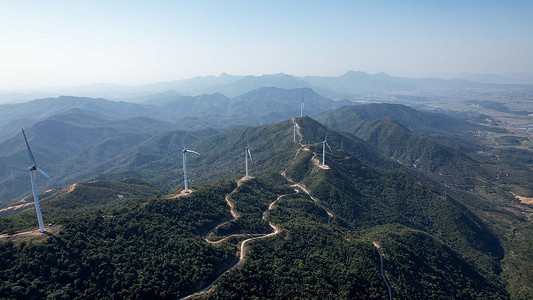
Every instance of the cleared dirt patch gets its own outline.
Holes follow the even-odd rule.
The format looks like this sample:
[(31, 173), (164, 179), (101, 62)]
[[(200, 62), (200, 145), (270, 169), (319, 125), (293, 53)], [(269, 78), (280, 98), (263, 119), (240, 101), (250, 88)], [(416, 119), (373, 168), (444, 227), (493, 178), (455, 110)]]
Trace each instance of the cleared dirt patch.
[(41, 242), (45, 240), (50, 236), (55, 235), (61, 230), (63, 226), (59, 225), (53, 225), (53, 226), (45, 228), (46, 232), (42, 233), (36, 228), (32, 230), (10, 234), (0, 234), (0, 242), (6, 242), (8, 241), (16, 243), (24, 242), (29, 243), (37, 243)]
[(527, 197), (525, 197), (519, 196), (513, 193), (513, 195), (523, 203), (528, 204), (533, 204), (533, 198)]

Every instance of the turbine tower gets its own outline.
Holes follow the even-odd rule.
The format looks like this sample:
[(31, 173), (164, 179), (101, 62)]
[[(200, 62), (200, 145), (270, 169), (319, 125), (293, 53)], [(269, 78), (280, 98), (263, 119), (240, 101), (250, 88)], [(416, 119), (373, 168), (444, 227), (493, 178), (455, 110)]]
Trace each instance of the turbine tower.
[(252, 162), (252, 156), (249, 147), (249, 143), (247, 138), (247, 146), (245, 148), (245, 157), (246, 175), (246, 179), (250, 178), (249, 177), (248, 164), (248, 157), (250, 158), (250, 162)]
[(184, 177), (185, 193), (189, 193), (188, 186), (188, 180), (186, 164), (187, 152), (190, 152), (195, 154), (200, 155), (198, 152), (191, 150), (187, 149), (180, 134), (178, 130), (178, 134), (183, 148), (182, 152), (183, 154), (183, 165)]
[(39, 226), (39, 230), (41, 233), (45, 232), (43, 220), (40, 208), (39, 200), (35, 181), (36, 171), (37, 171), (44, 175), (53, 182), (53, 180), (41, 169), (37, 166), (26, 137), (24, 130), (22, 128), (22, 131), (25, 141), (30, 160), (32, 164), (29, 168), (32, 188), (35, 204)]
[(332, 149), (331, 148), (327, 142), (327, 134), (326, 132), (325, 139), (322, 143), (323, 145), (323, 156), (322, 167), (326, 166), (325, 165), (325, 154), (326, 146), (328, 147), (331, 153), (333, 153)]
[(303, 111), (304, 105), (303, 96), (301, 99), (301, 108), (300, 106), (301, 110), (300, 117), (303, 117)]

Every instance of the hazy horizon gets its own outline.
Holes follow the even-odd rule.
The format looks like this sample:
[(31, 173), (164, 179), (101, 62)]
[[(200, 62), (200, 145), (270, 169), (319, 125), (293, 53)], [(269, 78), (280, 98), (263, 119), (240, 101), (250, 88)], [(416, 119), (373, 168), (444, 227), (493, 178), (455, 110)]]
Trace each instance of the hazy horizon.
[(350, 70), (412, 78), (433, 77), (439, 74), (452, 78), (458, 74), (493, 74), (503, 76), (521, 73), (531, 76), (533, 68), (533, 3), (525, 1), (512, 2), (486, 1), (479, 3), (456, 1), (430, 3), (413, 1), (402, 2), (382, 1), (368, 3), (347, 1), (328, 3), (318, 1), (266, 2), (230, 1), (174, 2), (158, 1), (147, 3), (120, 1), (109, 3), (86, 1), (67, 2), (59, 1), (2, 2), (0, 13), (4, 25), (0, 31), (4, 46), (0, 51), (0, 91), (80, 86), (103, 83), (126, 85), (139, 85), (226, 73), (237, 75), (255, 75), (284, 73), (299, 76), (339, 76)]

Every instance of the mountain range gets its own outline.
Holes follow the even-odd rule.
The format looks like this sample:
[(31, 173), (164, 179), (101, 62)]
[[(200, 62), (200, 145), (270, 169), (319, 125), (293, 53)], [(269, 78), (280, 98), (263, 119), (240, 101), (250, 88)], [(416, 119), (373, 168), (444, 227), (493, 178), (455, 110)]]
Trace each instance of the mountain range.
[[(297, 142), (293, 141), (293, 125), (292, 120), (252, 127), (237, 127), (217, 133), (200, 134), (184, 132), (183, 137), (188, 146), (202, 154), (189, 160), (193, 193), (189, 196), (165, 195), (139, 181), (110, 182), (99, 179), (47, 194), (43, 199), (43, 207), (58, 205), (48, 210), (64, 215), (75, 214), (52, 221), (61, 228), (62, 235), (53, 235), (37, 247), (44, 255), (24, 256), (34, 253), (31, 247), (24, 251), (14, 244), (1, 244), (4, 259), (0, 291), (8, 296), (18, 292), (38, 296), (60, 293), (76, 297), (82, 293), (91, 298), (99, 293), (126, 296), (130, 293), (159, 298), (182, 297), (200, 290), (222, 275), (212, 294), (199, 295), (200, 298), (279, 298), (281, 294), (292, 297), (315, 298), (319, 295), (346, 297), (383, 298), (387, 293), (379, 272), (379, 257), (371, 243), (377, 243), (385, 253), (387, 273), (394, 288), (394, 296), (404, 298), (414, 297), (429, 298), (444, 295), (467, 298), (506, 298), (508, 294), (498, 278), (504, 253), (500, 240), (485, 222), (462, 203), (468, 199), (458, 190), (443, 198), (440, 186), (409, 170), (382, 154), (372, 145), (350, 133), (328, 128), (309, 117), (297, 117)], [(143, 176), (153, 184), (180, 181), (178, 136), (174, 130), (147, 139), (105, 162), (111, 174)], [(251, 170), (253, 179), (237, 184), (227, 178), (242, 178), (244, 149), (248, 137), (254, 159)], [(251, 244), (246, 251), (242, 239), (268, 233), (268, 223), (275, 225), (279, 233)], [(123, 201), (116, 194), (126, 195), (123, 189), (127, 185), (147, 197), (136, 201)], [(12, 275), (26, 267), (26, 262), (40, 266), (35, 273), (26, 273), (24, 282), (17, 282)], [(326, 134), (333, 151), (326, 156), (326, 167), (320, 167), (321, 142)], [(239, 268), (226, 272), (235, 261), (236, 248), (247, 257)], [(16, 222), (24, 222), (21, 215), (3, 219), (3, 228), (8, 228)], [(204, 239), (209, 233), (223, 240), (220, 244), (207, 244)], [(238, 214), (232, 221), (225, 199), (232, 202)], [(47, 146), (32, 134), (29, 141), (35, 148)], [(32, 289), (24, 283), (39, 280), (39, 288)], [(92, 214), (77, 213), (90, 210), (101, 207)], [(158, 262), (161, 257), (167, 258), (167, 263)], [(36, 159), (46, 154), (35, 152)]]
[[(26, 131), (30, 142), (42, 167), (52, 174), (58, 183), (69, 184), (98, 176), (109, 179), (123, 179), (119, 176), (149, 179), (165, 192), (179, 184), (178, 169), (169, 166), (179, 165), (180, 157), (179, 151), (180, 147), (175, 130), (176, 125), (187, 129), (183, 134), (193, 148), (198, 138), (213, 135), (227, 127), (234, 127), (221, 135), (249, 130), (235, 125), (255, 126), (283, 120), (299, 113), (299, 99), (305, 98), (305, 113), (312, 115), (323, 113), (316, 118), (332, 128), (340, 130), (345, 137), (338, 139), (331, 135), (331, 143), (340, 146), (341, 140), (362, 138), (369, 147), (375, 147), (387, 156), (408, 165), (413, 165), (417, 159), (420, 170), (436, 173), (461, 166), (467, 176), (489, 178), (491, 174), (484, 167), (456, 150), (445, 147), (427, 136), (442, 136), (446, 132), (448, 137), (460, 139), (470, 131), (483, 129), (482, 126), (439, 114), (419, 111), (401, 105), (377, 104), (342, 106), (351, 102), (336, 101), (320, 96), (308, 88), (296, 89), (262, 88), (231, 99), (219, 94), (205, 95), (196, 97), (173, 95), (168, 98), (152, 99), (149, 104), (140, 104), (108, 101), (103, 99), (64, 97), (36, 100), (28, 103), (8, 105), (0, 114), (11, 121), (3, 128), (10, 128), (9, 124), (23, 122), (19, 119), (29, 115), (37, 116), (35, 120), (28, 121)], [(21, 190), (26, 180), (24, 169), (26, 158), (25, 147), (18, 128), (12, 128), (12, 136), (0, 143), (0, 163), (6, 167), (1, 170), (0, 198), (4, 201), (20, 197), (29, 191), (27, 187)], [(205, 148), (200, 145), (198, 150), (208, 155), (199, 159), (204, 167), (211, 166), (223, 157), (233, 161), (232, 156), (221, 153), (209, 146)], [(417, 141), (408, 145), (419, 145), (419, 149), (401, 146), (398, 141)], [(201, 180), (210, 179), (219, 174), (215, 171), (201, 176)], [(371, 121), (387, 115), (399, 121), (387, 120)], [(233, 145), (243, 144), (244, 140), (234, 140)], [(250, 132), (250, 140), (253, 147), (254, 141)], [(374, 157), (364, 157), (368, 160), (375, 161)], [(262, 145), (266, 149), (271, 149), (269, 145)], [(230, 154), (237, 155), (236, 148)], [(317, 135), (313, 141), (322, 139)], [(100, 174), (117, 174), (112, 176)]]
[(76, 109), (98, 114), (105, 118), (113, 120), (121, 120), (137, 117), (147, 117), (173, 123), (180, 127), (184, 126), (190, 130), (210, 128), (219, 128), (224, 129), (239, 125), (257, 125), (280, 121), (298, 113), (300, 109), (300, 101), (304, 98), (306, 114), (312, 115), (352, 103), (348, 101), (335, 101), (320, 95), (308, 88), (296, 89), (285, 89), (263, 87), (233, 98), (229, 98), (219, 93), (196, 96), (184, 96), (171, 92), (154, 95), (143, 104), (119, 101), (119, 102), (96, 98), (73, 97), (63, 96), (56, 98), (39, 99), (19, 104), (10, 104), (0, 105), (0, 141), (12, 136), (23, 127), (27, 127), (50, 116)]
[[(203, 89), (208, 84), (227, 91), (192, 96), (177, 90), (141, 96), (138, 103), (115, 101), (97, 98), (63, 96), (0, 106), (0, 216), (0, 298), (180, 298), (197, 293), (198, 299), (289, 298), (351, 298), (382, 299), (387, 297), (387, 277), (395, 299), (485, 299), (526, 298), (532, 294), (530, 271), (532, 267), (530, 216), (509, 191), (511, 184), (522, 186), (513, 170), (503, 179), (501, 164), (478, 155), (493, 150), (477, 133), (508, 135), (505, 130), (438, 113), (418, 110), (399, 104), (356, 104), (346, 100), (337, 101), (317, 93), (313, 89), (355, 93), (354, 81), (367, 91), (377, 87), (376, 82), (390, 90), (415, 87), (415, 82), (382, 74), (371, 75), (352, 72), (341, 76), (346, 83), (322, 78), (288, 78), (283, 74), (267, 77), (238, 77), (227, 75), (182, 83), (185, 87)], [(37, 162), (56, 182), (50, 183), (37, 173), (37, 183), (48, 233), (40, 236), (30, 233), (36, 222), (27, 170), (29, 159), (20, 129), (23, 125)], [(186, 158), (191, 194), (181, 193), (183, 178), (181, 137), (188, 148), (201, 154)], [(250, 163), (251, 179), (243, 180), (245, 147), (249, 144), (253, 159)], [(512, 152), (500, 147), (502, 162)], [(262, 80), (273, 85), (288, 84), (284, 88), (260, 85)], [(330, 146), (323, 160), (324, 139)], [(304, 101), (304, 116), (299, 116), (302, 97)], [(441, 85), (470, 83), (450, 81)], [(244, 87), (234, 96), (225, 95)], [(431, 79), (416, 84), (433, 84)]]
[(151, 95), (173, 91), (183, 95), (195, 96), (203, 94), (220, 93), (230, 98), (235, 97), (262, 87), (276, 87), (285, 89), (304, 88), (311, 88), (322, 95), (338, 100), (343, 99), (351, 99), (367, 93), (380, 93), (401, 92), (423, 90), (501, 88), (509, 89), (516, 88), (531, 88), (531, 78), (525, 81), (485, 74), (464, 74), (458, 79), (425, 78), (415, 79), (393, 76), (383, 73), (370, 74), (359, 71), (349, 71), (340, 76), (305, 76), (301, 77), (282, 73), (257, 76), (252, 75), (240, 76), (223, 73), (218, 76), (202, 76), (186, 79), (162, 82), (136, 86), (129, 86), (110, 84), (95, 84), (77, 87), (61, 88), (47, 88), (29, 93), (10, 93), (0, 94), (0, 103), (13, 103), (26, 101), (44, 96), (58, 96), (65, 95), (101, 98), (134, 102), (142, 102), (151, 97)]

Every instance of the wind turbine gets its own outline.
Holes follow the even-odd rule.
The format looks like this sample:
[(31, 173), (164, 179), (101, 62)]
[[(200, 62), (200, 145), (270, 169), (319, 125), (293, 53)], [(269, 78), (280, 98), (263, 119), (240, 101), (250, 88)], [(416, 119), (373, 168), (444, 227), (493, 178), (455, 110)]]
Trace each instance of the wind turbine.
[(183, 154), (183, 165), (184, 177), (185, 193), (189, 193), (188, 186), (188, 178), (187, 173), (186, 162), (187, 152), (190, 152), (195, 154), (200, 155), (198, 152), (191, 150), (187, 149), (180, 134), (178, 130), (178, 134), (183, 148), (182, 152)]
[(331, 153), (333, 153), (332, 149), (331, 148), (327, 142), (327, 134), (326, 132), (325, 139), (322, 143), (323, 145), (323, 158), (322, 167), (326, 166), (325, 165), (325, 151), (326, 153), (325, 148), (327, 146), (329, 148)]
[(28, 169), (30, 171), (30, 175), (32, 188), (35, 204), (39, 226), (39, 230), (41, 233), (45, 232), (43, 220), (40, 208), (39, 200), (35, 181), (36, 171), (37, 171), (44, 175), (53, 182), (53, 180), (41, 169), (37, 166), (33, 155), (27, 140), (24, 130), (22, 128), (22, 131), (25, 141), (27, 148), (28, 153), (32, 164)]
[(303, 96), (301, 99), (301, 108), (300, 106), (301, 110), (300, 117), (303, 117), (303, 111), (304, 105)]
[(252, 156), (249, 147), (249, 143), (247, 138), (247, 146), (245, 148), (245, 157), (246, 175), (246, 179), (250, 178), (249, 177), (248, 166), (248, 155), (250, 159), (250, 162), (252, 162)]

